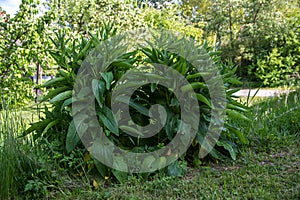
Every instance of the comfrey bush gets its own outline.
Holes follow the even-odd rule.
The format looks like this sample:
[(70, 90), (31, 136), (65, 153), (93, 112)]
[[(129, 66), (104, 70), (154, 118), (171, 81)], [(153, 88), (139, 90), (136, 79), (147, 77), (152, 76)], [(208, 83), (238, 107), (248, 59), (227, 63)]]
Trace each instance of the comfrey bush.
[(50, 106), (45, 112), (45, 117), (31, 126), (24, 134), (33, 133), (34, 137), (41, 141), (46, 140), (50, 143), (60, 144), (54, 149), (65, 155), (76, 152), (81, 149), (79, 156), (85, 156), (84, 162), (93, 162), (93, 165), (87, 165), (91, 171), (95, 167), (103, 177), (115, 177), (121, 182), (127, 179), (127, 174), (138, 173), (145, 177), (158, 170), (168, 175), (179, 176), (185, 174), (188, 163), (198, 166), (206, 156), (216, 159), (223, 159), (229, 157), (235, 160), (238, 144), (247, 143), (247, 138), (239, 129), (228, 122), (228, 118), (237, 118), (248, 120), (242, 113), (246, 112), (246, 108), (235, 100), (233, 94), (239, 89), (230, 89), (240, 83), (235, 75), (236, 68), (230, 65), (225, 65), (219, 61), (218, 52), (212, 52), (206, 44), (199, 46), (193, 40), (165, 30), (157, 31), (139, 31), (122, 34), (116, 34), (116, 30), (110, 25), (105, 25), (96, 35), (90, 34), (88, 38), (70, 40), (63, 32), (57, 33), (57, 38), (53, 40), (57, 49), (49, 51), (59, 67), (56, 77), (43, 85), (50, 90), (43, 100), (49, 102)]

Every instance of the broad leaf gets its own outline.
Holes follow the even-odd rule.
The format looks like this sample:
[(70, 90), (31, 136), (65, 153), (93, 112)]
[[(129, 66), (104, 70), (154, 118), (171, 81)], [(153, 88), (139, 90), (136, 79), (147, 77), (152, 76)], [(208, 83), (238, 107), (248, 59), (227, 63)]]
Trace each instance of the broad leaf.
[(101, 175), (103, 178), (109, 175), (109, 168), (105, 165), (100, 162), (95, 158), (93, 159), (94, 161), (94, 163), (98, 171)]
[(125, 183), (128, 179), (128, 173), (123, 172), (116, 170), (113, 169), (112, 172), (113, 174), (117, 179), (120, 183)]
[(251, 121), (251, 120), (241, 113), (238, 112), (234, 110), (228, 109), (226, 109), (226, 113), (231, 117), (247, 121)]
[(104, 72), (106, 73), (102, 73), (101, 75), (104, 80), (106, 84), (106, 89), (109, 90), (111, 86), (111, 82), (112, 82), (114, 77), (113, 76), (112, 72)]
[(72, 104), (73, 100), (72, 96), (71, 98), (65, 100), (61, 107), (61, 111), (67, 106), (71, 104)]
[(120, 129), (127, 133), (128, 135), (128, 131), (130, 133), (132, 133), (138, 136), (142, 136), (144, 134), (140, 133), (142, 132), (134, 128), (129, 126), (123, 126), (125, 125), (121, 126), (120, 125)]
[(44, 87), (48, 87), (56, 84), (59, 82), (61, 82), (65, 80), (67, 78), (63, 77), (57, 77), (55, 78), (50, 80), (43, 84)]
[(72, 97), (72, 90), (68, 90), (68, 91), (63, 92), (57, 95), (49, 101), (51, 102), (49, 103), (56, 103), (56, 102), (64, 100), (69, 98)]
[(210, 101), (203, 95), (199, 93), (196, 94), (197, 99), (203, 103), (204, 103), (208, 106), (210, 107), (208, 108), (212, 108), (212, 105)]
[(37, 137), (42, 134), (42, 132), (47, 125), (53, 120), (49, 118), (47, 119), (43, 119), (45, 120), (41, 121), (31, 124), (31, 126), (23, 132), (22, 136), (25, 136), (35, 131), (37, 132)]
[(70, 90), (70, 87), (68, 86), (62, 86), (64, 87), (60, 87), (50, 91), (49, 92), (46, 96), (43, 97), (42, 101), (45, 101), (49, 99), (54, 97), (60, 93), (61, 93), (67, 90)]
[(76, 126), (75, 128), (74, 120), (72, 120), (69, 126), (66, 138), (66, 149), (67, 153), (69, 153), (73, 150), (80, 140), (80, 139), (76, 131)]
[(123, 103), (127, 105), (129, 101), (129, 106), (133, 108), (139, 112), (140, 113), (148, 117), (149, 115), (149, 110), (145, 107), (141, 105), (136, 103), (131, 99), (128, 98), (130, 97), (122, 96), (118, 96), (116, 99), (116, 101), (118, 101)]
[(244, 134), (235, 127), (231, 126), (232, 125), (227, 124), (226, 129), (227, 127), (229, 131), (234, 133), (235, 134), (236, 134), (239, 139), (243, 144), (247, 144), (248, 142), (248, 140)]
[(97, 114), (104, 125), (113, 133), (118, 136), (119, 136), (119, 130), (117, 122), (112, 112), (108, 107), (104, 106), (103, 107), (103, 108), (98, 111), (97, 110)]
[(92, 81), (92, 85), (93, 93), (101, 109), (103, 106), (103, 102), (104, 100), (103, 95), (105, 91), (105, 84), (104, 82), (100, 80), (101, 81), (94, 79)]
[(225, 141), (219, 140), (217, 143), (218, 146), (221, 146), (228, 151), (230, 155), (233, 160), (236, 160), (236, 153), (234, 149), (233, 148), (232, 144), (229, 143)]
[(41, 135), (45, 134), (45, 132), (46, 134), (48, 130), (58, 123), (59, 123), (59, 120), (55, 120), (49, 123), (48, 124), (43, 131)]

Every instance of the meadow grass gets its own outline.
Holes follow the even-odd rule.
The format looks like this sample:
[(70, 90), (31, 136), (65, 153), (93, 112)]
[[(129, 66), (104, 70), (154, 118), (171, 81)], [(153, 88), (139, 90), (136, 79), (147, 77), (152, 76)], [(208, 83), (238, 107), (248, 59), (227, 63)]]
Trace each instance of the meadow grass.
[(23, 186), (25, 185), (26, 177), (32, 170), (33, 165), (31, 160), (28, 156), (27, 151), (27, 147), (31, 146), (31, 141), (25, 138), (21, 140), (17, 139), (20, 133), (25, 130), (26, 125), (23, 120), (19, 112), (8, 110), (2, 110), (0, 113), (0, 171), (0, 180), (2, 184), (0, 186), (0, 195), (1, 199), (9, 198), (13, 197), (17, 194), (24, 190)]

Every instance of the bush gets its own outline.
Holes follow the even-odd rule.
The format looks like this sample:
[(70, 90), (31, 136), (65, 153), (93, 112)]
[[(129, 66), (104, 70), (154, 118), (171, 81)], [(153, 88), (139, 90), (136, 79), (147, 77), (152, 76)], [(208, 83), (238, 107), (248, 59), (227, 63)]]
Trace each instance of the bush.
[[(55, 150), (67, 155), (78, 148), (84, 148), (77, 133), (78, 130), (87, 130), (90, 125), (90, 118), (82, 118), (79, 126), (74, 123), (73, 115), (78, 115), (77, 110), (73, 110), (72, 103), (76, 103), (76, 107), (84, 109), (88, 105), (83, 101), (79, 101), (80, 98), (87, 99), (94, 95), (97, 103), (95, 107), (97, 115), (97, 119), (108, 138), (121, 148), (134, 152), (150, 152), (160, 149), (174, 138), (179, 127), (181, 112), (177, 97), (169, 89), (156, 84), (147, 84), (138, 88), (130, 98), (130, 115), (134, 123), (143, 126), (150, 124), (149, 109), (152, 105), (159, 104), (166, 109), (167, 114), (165, 127), (150, 139), (131, 136), (125, 133), (124, 129), (130, 132), (140, 133), (139, 128), (125, 127), (121, 129), (117, 125), (115, 118), (112, 114), (111, 101), (112, 92), (117, 83), (128, 70), (134, 70), (163, 79), (162, 75), (151, 74), (154, 64), (162, 64), (181, 73), (188, 81), (196, 94), (198, 103), (200, 107), (200, 119), (199, 130), (188, 152), (177, 161), (162, 170), (165, 174), (176, 176), (184, 175), (188, 161), (197, 166), (201, 163), (198, 155), (203, 144), (203, 140), (213, 117), (211, 111), (213, 106), (223, 106), (212, 101), (209, 91), (209, 87), (204, 80), (203, 76), (207, 76), (214, 80), (214, 71), (207, 73), (198, 73), (195, 67), (184, 58), (175, 53), (159, 48), (145, 46), (140, 48), (123, 54), (114, 58), (105, 71), (100, 74), (97, 70), (88, 68), (85, 70), (94, 70), (95, 76), (89, 87), (79, 91), (79, 96), (71, 97), (76, 75), (84, 59), (88, 58), (87, 65), (93, 65), (95, 59), (99, 70), (103, 66), (101, 54), (96, 54), (94, 58), (92, 54), (98, 52), (92, 50), (101, 42), (114, 35), (116, 31), (110, 24), (100, 30), (97, 35), (90, 34), (90, 39), (82, 38), (71, 41), (62, 33), (57, 33), (57, 39), (53, 40), (58, 50), (49, 51), (60, 67), (56, 78), (47, 82), (44, 86), (52, 88), (44, 98), (44, 102), (49, 100), (52, 108), (45, 111), (45, 118), (33, 124), (24, 134), (34, 132), (34, 138), (42, 138), (52, 143), (60, 144)], [(242, 113), (247, 109), (233, 99), (232, 94), (239, 89), (231, 90), (231, 86), (241, 84), (234, 75), (236, 68), (232, 66), (221, 63), (217, 52), (210, 51), (207, 55), (209, 48), (206, 44), (201, 47), (195, 46), (201, 54), (202, 58), (206, 61), (213, 59), (222, 75), (226, 97), (223, 101), (227, 102), (226, 116), (248, 120)], [(237, 151), (237, 144), (247, 143), (247, 139), (237, 128), (225, 121), (225, 125), (215, 148), (209, 153), (211, 157), (222, 160), (228, 156), (235, 160)], [(127, 179), (127, 174), (108, 168), (95, 159), (95, 166), (103, 177), (115, 176), (121, 182)], [(139, 82), (143, 81), (141, 77), (133, 76), (128, 80)], [(161, 44), (166, 44), (170, 39), (167, 35)], [(188, 40), (190, 45), (196, 45), (193, 40)], [(82, 155), (86, 154), (88, 150), (83, 150)], [(191, 115), (189, 119), (193, 120), (195, 116)], [(223, 123), (215, 119), (214, 123)], [(110, 50), (114, 53), (121, 50)], [(89, 156), (88, 162), (93, 158)]]
[(38, 2), (34, 0), (26, 1), (24, 0), (20, 5), (20, 9), (16, 15), (11, 19), (7, 13), (5, 21), (0, 16), (0, 38), (1, 36), (0, 45), (0, 93), (1, 97), (0, 104), (0, 108), (7, 108), (8, 106), (18, 106), (23, 105), (33, 100), (34, 92), (33, 94), (34, 82), (29, 78), (34, 75), (37, 63), (46, 70), (46, 64), (51, 63), (51, 59), (46, 59), (44, 50), (49, 43), (44, 36), (46, 26), (50, 23), (43, 17), (37, 17), (38, 11)]
[(279, 43), (267, 53), (262, 52), (258, 57), (257, 62), (253, 63), (252, 69), (255, 68), (254, 72), (255, 76), (261, 80), (265, 86), (269, 86), (274, 87), (282, 85), (290, 84), (291, 85), (295, 85), (300, 74), (300, 47), (299, 49), (300, 43), (299, 36), (291, 30), (288, 34), (284, 35), (281, 41), (276, 41)]

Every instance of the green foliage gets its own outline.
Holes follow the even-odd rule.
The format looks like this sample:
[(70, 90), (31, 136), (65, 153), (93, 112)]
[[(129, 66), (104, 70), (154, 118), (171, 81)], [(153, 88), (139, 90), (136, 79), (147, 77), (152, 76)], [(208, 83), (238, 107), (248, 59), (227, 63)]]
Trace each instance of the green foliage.
[[(273, 86), (289, 83), (295, 84), (299, 75), (299, 2), (291, 0), (283, 2), (277, 0), (267, 1), (262, 0), (228, 1), (182, 1), (183, 6), (167, 4), (148, 5), (131, 0), (95, 1), (97, 0), (63, 1), (51, 0), (46, 2), (48, 9), (43, 16), (37, 16), (37, 1), (23, 0), (19, 12), (14, 18), (0, 19), (0, 89), (1, 99), (0, 108), (5, 108), (11, 105), (23, 104), (32, 97), (33, 84), (27, 77), (33, 75), (37, 62), (45, 69), (49, 67), (56, 72), (56, 77), (43, 85), (49, 90), (42, 99), (47, 105), (41, 119), (24, 132), (26, 137), (18, 138), (18, 133), (24, 130), (24, 122), (11, 118), (19, 118), (19, 113), (12, 116), (5, 111), (0, 113), (0, 181), (0, 199), (14, 198), (18, 199), (18, 194), (27, 194), (29, 199), (46, 197), (56, 194), (48, 191), (58, 190), (68, 198), (59, 185), (73, 192), (74, 182), (62, 181), (60, 177), (63, 173), (80, 177), (90, 186), (87, 174), (96, 170), (104, 178), (101, 197), (106, 198), (111, 197), (122, 198), (126, 192), (121, 191), (119, 197), (117, 192), (104, 190), (111, 179), (124, 183), (127, 179), (132, 191), (146, 190), (151, 198), (172, 195), (176, 198), (186, 195), (192, 199), (190, 185), (194, 186), (194, 193), (207, 189), (207, 184), (217, 191), (222, 184), (222, 192), (215, 192), (210, 198), (227, 198), (239, 194), (247, 198), (263, 197), (268, 198), (275, 198), (279, 195), (272, 193), (275, 187), (282, 197), (295, 198), (299, 196), (297, 191), (298, 175), (295, 165), (299, 156), (286, 153), (291, 163), (281, 163), (283, 151), (261, 158), (255, 154), (263, 149), (269, 152), (278, 148), (288, 149), (296, 142), (296, 149), (300, 129), (299, 118), (299, 91), (255, 105), (247, 113), (247, 107), (237, 102), (233, 94), (237, 89), (230, 89), (241, 84), (235, 75), (236, 72), (243, 77), (253, 75), (266, 85)], [(187, 182), (179, 182), (177, 178), (160, 177), (155, 181), (145, 185), (138, 183), (136, 188), (132, 187), (128, 174), (111, 169), (94, 159), (81, 143), (74, 124), (71, 105), (76, 99), (71, 98), (75, 77), (82, 62), (93, 48), (116, 33), (116, 29), (104, 23), (108, 21), (114, 21), (115, 26), (121, 31), (147, 26), (156, 28), (161, 27), (184, 33), (202, 43), (202, 37), (207, 37), (213, 48), (204, 45), (201, 49), (206, 49), (222, 74), (227, 102), (226, 112), (227, 118), (219, 140), (209, 157), (221, 160), (228, 158), (236, 160), (241, 146), (250, 144), (246, 154), (237, 166), (246, 166), (232, 172), (226, 172), (228, 166), (220, 169), (221, 173), (214, 170), (205, 170), (201, 165), (209, 159), (199, 159), (198, 154), (211, 117), (212, 104), (208, 89), (203, 79), (185, 59), (164, 49), (144, 48), (123, 55), (115, 60), (106, 71), (92, 81), (90, 91), (95, 97), (98, 121), (111, 141), (123, 148), (136, 152), (150, 152), (161, 148), (171, 140), (176, 132), (180, 119), (178, 102), (173, 93), (165, 88), (155, 84), (144, 85), (135, 92), (129, 102), (130, 112), (134, 122), (142, 126), (150, 124), (149, 109), (151, 105), (159, 104), (165, 107), (167, 112), (166, 125), (158, 134), (149, 140), (129, 136), (124, 131), (140, 133), (139, 129), (124, 126), (118, 128), (110, 106), (111, 93), (116, 83), (127, 70), (137, 68), (140, 64), (147, 65), (146, 72), (157, 62), (173, 68), (184, 75), (194, 89), (201, 111), (199, 129), (197, 136), (188, 151), (177, 161), (159, 171), (157, 175), (180, 176), (185, 174), (191, 165), (201, 168), (200, 175), (191, 181), (189, 176)], [(151, 165), (155, 159), (149, 156), (141, 166)], [(141, 194), (128, 194), (128, 198), (141, 198), (146, 193)], [(28, 141), (26, 136), (33, 131), (34, 144)], [(253, 189), (253, 179), (257, 182), (254, 193), (248, 193), (249, 189)], [(285, 185), (281, 186), (283, 180), (278, 177), (278, 171), (285, 177)], [(146, 180), (150, 174), (140, 174), (141, 180)], [(88, 122), (84, 121), (79, 128), (85, 129)], [(275, 164), (266, 165), (272, 157)], [(98, 189), (98, 183), (93, 179), (93, 186)], [(166, 158), (161, 156), (159, 162), (164, 163)], [(45, 49), (50, 49), (49, 53), (51, 57), (45, 54)], [(232, 186), (237, 186), (238, 191), (232, 191)], [(213, 52), (219, 48), (222, 52)], [(238, 167), (232, 162), (233, 168)]]
[(7, 14), (5, 19), (0, 21), (0, 74), (0, 93), (2, 98), (0, 108), (3, 107), (17, 105), (22, 105), (33, 99), (33, 83), (30, 78), (34, 73), (37, 63), (41, 64), (44, 69), (46, 62), (51, 63), (51, 60), (45, 59), (45, 54), (43, 50), (47, 47), (48, 42), (44, 39), (44, 31), (49, 21), (46, 21), (44, 17), (37, 17), (38, 11), (38, 1), (22, 1), (19, 12), (12, 18)]
[[(252, 68), (250, 68), (258, 78), (262, 81), (264, 85), (273, 87), (283, 85), (296, 85), (299, 80), (300, 70), (300, 40), (299, 27), (294, 28), (290, 30), (285, 33), (285, 34), (272, 38), (273, 41), (275, 41), (272, 45), (273, 47), (257, 55), (257, 61), (252, 63)], [(300, 22), (300, 15), (295, 15), (296, 21)]]
[[(49, 50), (49, 53), (56, 62), (58, 66), (57, 73), (55, 78), (45, 83), (43, 86), (49, 88), (49, 92), (43, 97), (42, 102), (46, 101), (50, 103), (50, 106), (45, 105), (44, 116), (37, 122), (32, 124), (24, 133), (24, 136), (34, 131), (33, 139), (39, 142), (44, 148), (49, 150), (49, 155), (54, 156), (61, 164), (61, 166), (74, 170), (80, 170), (73, 165), (80, 166), (84, 163), (87, 163), (89, 159), (82, 161), (85, 150), (76, 151), (77, 153), (72, 152), (75, 146), (79, 143), (79, 139), (72, 121), (72, 112), (71, 108), (72, 104), (72, 93), (75, 77), (82, 62), (86, 57), (91, 49), (93, 49), (98, 43), (100, 38), (106, 39), (110, 35), (114, 35), (116, 31), (112, 27), (111, 25), (106, 25), (104, 29), (99, 30), (98, 35), (92, 35), (90, 40), (84, 37), (75, 38), (72, 42), (70, 37), (68, 38), (66, 30), (55, 32), (55, 38), (51, 38), (54, 48)], [(82, 159), (72, 159), (76, 162), (70, 165), (70, 163), (64, 155), (71, 155)]]
[[(239, 76), (246, 80), (260, 81), (266, 86), (273, 86), (285, 84), (288, 76), (294, 76), (299, 73), (299, 60), (298, 56), (299, 52), (299, 14), (300, 8), (298, 2), (294, 0), (284, 1), (275, 0), (267, 1), (258, 0), (230, 1), (209, 1), (201, 0), (199, 3), (204, 6), (200, 7), (192, 1), (183, 1), (183, 5), (182, 9), (192, 17), (194, 26), (198, 26), (196, 22), (204, 23), (204, 36), (215, 46), (222, 51), (222, 59), (225, 63), (229, 60), (233, 61), (235, 65), (239, 66), (237, 72)], [(275, 59), (276, 56), (280, 57)]]
[(79, 0), (77, 1), (67, 0), (62, 3), (56, 0), (50, 0), (46, 2), (47, 7), (51, 8), (48, 13), (49, 16), (53, 17), (54, 21), (52, 25), (56, 29), (63, 27), (69, 27), (73, 31), (72, 35), (77, 34), (81, 34), (85, 35), (89, 32), (95, 33), (98, 29), (105, 25), (106, 22), (113, 22), (118, 29), (119, 30), (129, 30), (140, 27), (143, 27), (144, 25), (139, 15), (142, 12), (138, 8), (137, 4), (135, 0), (113, 0), (109, 1), (103, 0)]
[[(107, 21), (113, 22), (119, 31), (130, 30), (147, 26), (154, 28), (161, 27), (183, 33), (196, 39), (199, 43), (203, 43), (203, 38), (206, 38), (211, 45), (222, 51), (221, 55), (223, 62), (231, 61), (238, 66), (237, 74), (245, 80), (254, 81), (261, 81), (265, 86), (276, 85), (281, 85), (285, 83), (288, 76), (293, 76), (298, 75), (297, 67), (299, 62), (297, 57), (298, 53), (299, 39), (298, 29), (299, 19), (299, 5), (296, 0), (289, 0), (284, 2), (277, 0), (266, 1), (260, 0), (229, 1), (225, 0), (211, 2), (206, 0), (197, 1), (193, 0), (174, 3), (170, 3), (167, 1), (145, 1), (125, 0), (127, 1), (114, 0), (109, 2), (92, 0), (66, 1), (63, 4), (58, 1), (51, 0), (46, 3), (50, 9), (47, 13), (47, 19), (53, 20), (49, 30), (54, 30), (63, 27), (69, 27), (71, 31), (68, 35), (72, 36), (80, 34), (86, 35), (89, 32), (94, 32)], [(278, 53), (280, 57), (275, 63), (269, 60)], [(289, 44), (292, 41), (293, 45)], [(274, 67), (278, 69), (273, 70)]]
[(197, 27), (192, 24), (182, 16), (177, 14), (178, 13), (180, 9), (178, 5), (175, 5), (171, 4), (167, 6), (162, 6), (162, 8), (158, 9), (150, 6), (143, 9), (141, 16), (145, 24), (146, 23), (149, 27), (156, 28), (163, 28), (174, 31), (182, 33), (193, 38), (198, 42), (200, 43), (202, 42), (203, 32), (203, 25), (202, 23), (198, 23)]
[(32, 99), (34, 85), (28, 77), (33, 76), (37, 62), (48, 73), (53, 73), (58, 66), (53, 64), (53, 59), (45, 54), (45, 49), (50, 48), (52, 44), (49, 36), (53, 37), (55, 31), (62, 28), (66, 29), (66, 35), (74, 39), (81, 35), (87, 36), (88, 31), (94, 33), (108, 21), (113, 22), (119, 31), (129, 30), (142, 27), (162, 27), (183, 33), (196, 39), (198, 43), (203, 43), (203, 38), (207, 38), (210, 44), (223, 51), (221, 55), (223, 62), (230, 60), (238, 66), (237, 74), (244, 79), (258, 80), (269, 86), (281, 85), (294, 80), (299, 78), (299, 4), (294, 0), (282, 2), (277, 0), (267, 1), (258, 0), (252, 1), (248, 0), (242, 1), (182, 1), (182, 4), (173, 4), (160, 1), (156, 4), (146, 3), (150, 1), (142, 1), (128, 0), (124, 1), (116, 0), (110, 2), (93, 0), (67, 1), (62, 2), (55, 0), (44, 2), (45, 11), (42, 16), (38, 15), (38, 1), (22, 1), (19, 12), (12, 18), (8, 16), (0, 21), (0, 53), (1, 57), (0, 72), (0, 92), (4, 103), (1, 107), (16, 104), (23, 104), (27, 101)]
[(18, 198), (15, 195), (21, 194), (24, 190), (27, 180), (31, 178), (32, 174), (34, 174), (37, 164), (35, 160), (30, 153), (30, 146), (31, 144), (28, 138), (18, 139), (20, 133), (25, 130), (25, 123), (18, 111), (5, 110), (1, 110), (0, 113), (0, 173), (0, 199), (8, 199), (12, 197)]
[[(247, 113), (252, 122), (251, 123), (243, 124), (242, 129), (250, 133), (253, 133), (250, 139), (251, 143), (251, 146), (263, 146), (266, 150), (276, 148), (283, 146), (287, 146), (292, 145), (299, 135), (300, 125), (300, 111), (299, 102), (300, 92), (298, 88), (297, 90), (288, 94), (261, 101), (259, 101), (252, 106), (249, 113)], [(233, 123), (244, 123), (239, 121)]]
[[(159, 104), (165, 108), (167, 113), (166, 125), (159, 133), (149, 139), (130, 136), (122, 130), (138, 133), (141, 131), (137, 128), (127, 127), (118, 128), (110, 107), (110, 100), (112, 91), (119, 79), (131, 68), (163, 79), (160, 75), (150, 74), (154, 64), (163, 64), (176, 70), (186, 77), (196, 93), (200, 107), (200, 117), (199, 132), (186, 156), (164, 169), (164, 173), (174, 176), (183, 175), (186, 171), (187, 160), (193, 160), (193, 164), (201, 162), (197, 156), (210, 122), (212, 104), (209, 93), (208, 87), (205, 83), (201, 73), (197, 72), (195, 68), (183, 58), (175, 54), (162, 49), (143, 47), (140, 51), (134, 51), (124, 54), (113, 61), (106, 71), (97, 76), (91, 83), (91, 87), (81, 91), (78, 95), (82, 97), (92, 92), (96, 100), (96, 111), (99, 122), (107, 137), (119, 147), (136, 152), (150, 152), (158, 149), (170, 142), (175, 135), (178, 128), (180, 117), (180, 109), (177, 98), (167, 88), (152, 84), (144, 85), (134, 92), (129, 103), (132, 120), (140, 126), (144, 126), (150, 123), (148, 113), (151, 105)], [(83, 60), (100, 41), (114, 35), (117, 31), (110, 25), (106, 25), (95, 35), (90, 34), (90, 39), (83, 38), (71, 40), (62, 32), (56, 33), (57, 39), (52, 39), (57, 49), (49, 51), (59, 67), (56, 78), (45, 83), (45, 86), (52, 88), (43, 99), (52, 105), (52, 109), (46, 109), (44, 118), (33, 124), (24, 134), (34, 132), (34, 138), (41, 138), (51, 143), (57, 143), (59, 147), (54, 150), (66, 155), (83, 147), (75, 130), (79, 128), (83, 132), (90, 126), (89, 119), (82, 119), (80, 126), (75, 128), (72, 111), (71, 104), (78, 100), (71, 98), (75, 76)], [(236, 67), (234, 68), (230, 65), (224, 65), (219, 59), (217, 52), (209, 52), (210, 56), (216, 63), (222, 74), (228, 105), (226, 111), (228, 116), (248, 120), (242, 113), (247, 109), (233, 99), (231, 86), (241, 84), (235, 76)], [(235, 127), (226, 122), (217, 147), (209, 154), (216, 159), (223, 159), (228, 156), (235, 160), (237, 152), (236, 143), (247, 143), (246, 136)], [(94, 162), (102, 177), (115, 176), (121, 183), (128, 178), (126, 174), (110, 169), (98, 162)], [(207, 44), (199, 49), (204, 52), (208, 49)], [(139, 81), (140, 77), (134, 76), (129, 80)], [(76, 107), (87, 107), (83, 102)], [(144, 68), (136, 67), (142, 64)], [(85, 149), (82, 155), (86, 153)]]

